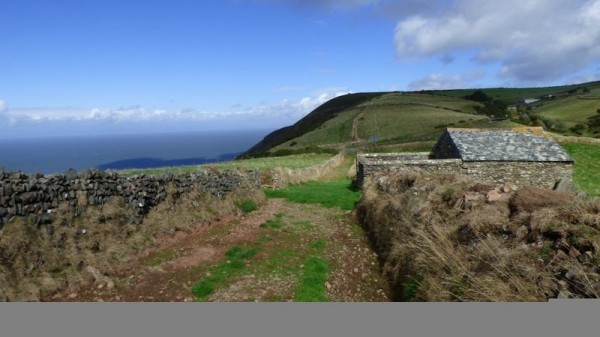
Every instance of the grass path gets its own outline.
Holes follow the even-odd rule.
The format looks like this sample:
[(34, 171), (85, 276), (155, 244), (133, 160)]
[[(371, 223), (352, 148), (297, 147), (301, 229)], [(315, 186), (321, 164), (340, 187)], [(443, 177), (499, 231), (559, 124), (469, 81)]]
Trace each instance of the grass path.
[(249, 214), (242, 214), (213, 223), (200, 225), (194, 232), (181, 233), (142, 254), (122, 270), (107, 276), (111, 283), (96, 282), (80, 289), (72, 289), (47, 300), (58, 301), (174, 301), (178, 302), (195, 301), (265, 301), (269, 302), (298, 301), (306, 302), (315, 301), (388, 301), (389, 291), (386, 279), (381, 275), (378, 261), (353, 213), (335, 207), (327, 208), (317, 204), (301, 204), (279, 199), (270, 199), (263, 207)]

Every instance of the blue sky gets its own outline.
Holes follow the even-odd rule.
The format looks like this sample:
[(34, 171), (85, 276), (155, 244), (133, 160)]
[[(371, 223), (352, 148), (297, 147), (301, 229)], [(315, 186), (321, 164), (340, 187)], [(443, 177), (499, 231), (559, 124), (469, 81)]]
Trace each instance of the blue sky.
[(542, 86), (600, 80), (600, 0), (574, 1), (550, 0), (540, 1), (522, 0), (486, 1), (473, 0), (403, 1), (375, 0), (202, 0), (1, 0), (0, 7), (0, 138), (80, 134), (263, 128), (272, 129), (292, 124), (328, 99), (349, 92), (517, 86)]

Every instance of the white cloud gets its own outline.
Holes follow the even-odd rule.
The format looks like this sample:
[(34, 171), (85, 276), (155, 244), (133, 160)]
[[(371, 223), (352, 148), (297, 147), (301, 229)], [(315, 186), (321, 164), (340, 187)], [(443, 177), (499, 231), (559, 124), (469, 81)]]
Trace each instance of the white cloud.
[(600, 55), (600, 0), (585, 0), (573, 1), (551, 0), (542, 1), (530, 0), (481, 1), (477, 0), (456, 0), (443, 15), (422, 13), (409, 16), (399, 21), (395, 33), (396, 54), (401, 58), (444, 57), (458, 52), (471, 53), (472, 60), (476, 62), (491, 62), (500, 64), (500, 76), (506, 79), (532, 83), (557, 79), (597, 61)]
[(455, 75), (452, 76), (441, 73), (433, 73), (421, 79), (415, 80), (409, 83), (408, 88), (411, 90), (431, 90), (454, 89), (464, 87), (465, 83), (461, 76)]
[(472, 82), (481, 79), (486, 76), (484, 71), (474, 71), (472, 72), (460, 75), (450, 75), (442, 73), (434, 73), (420, 79), (415, 80), (409, 83), (408, 88), (411, 90), (432, 90), (455, 89), (470, 87)]
[(169, 111), (162, 109), (149, 109), (139, 106), (122, 107), (114, 109), (106, 108), (96, 108), (88, 109), (65, 107), (67, 108), (21, 108), (9, 109), (5, 101), (0, 101), (0, 121), (6, 119), (9, 123), (0, 124), (0, 128), (18, 125), (23, 126), (31, 125), (42, 126), (45, 122), (55, 126), (60, 125), (111, 125), (124, 125), (150, 123), (176, 123), (207, 122), (226, 123), (230, 126), (238, 124), (239, 128), (244, 128), (248, 120), (258, 125), (262, 122), (269, 126), (282, 126), (292, 124), (320, 105), (335, 97), (348, 93), (348, 90), (339, 88), (330, 88), (311, 96), (295, 100), (285, 99), (278, 103), (270, 104), (265, 103), (249, 108), (239, 106), (228, 111), (209, 111), (187, 108), (176, 111)]
[(330, 88), (321, 91), (311, 97), (304, 97), (297, 101), (286, 99), (276, 104), (265, 104), (240, 112), (241, 115), (245, 115), (254, 116), (260, 118), (271, 118), (282, 119), (290, 123), (292, 123), (303, 117), (310, 112), (322, 104), (336, 97), (349, 93), (348, 89), (342, 88)]

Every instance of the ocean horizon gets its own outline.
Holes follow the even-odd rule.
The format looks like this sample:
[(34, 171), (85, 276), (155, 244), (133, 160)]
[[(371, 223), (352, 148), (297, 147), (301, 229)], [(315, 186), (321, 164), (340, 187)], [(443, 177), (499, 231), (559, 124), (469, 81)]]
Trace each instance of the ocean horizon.
[(108, 135), (72, 136), (63, 136), (0, 140), (0, 166), (6, 171), (20, 171), (31, 174), (36, 173), (50, 174), (63, 173), (72, 168), (78, 171), (86, 169), (138, 169), (170, 166), (193, 165), (232, 160), (261, 140), (270, 130), (239, 130), (235, 131), (211, 131)]

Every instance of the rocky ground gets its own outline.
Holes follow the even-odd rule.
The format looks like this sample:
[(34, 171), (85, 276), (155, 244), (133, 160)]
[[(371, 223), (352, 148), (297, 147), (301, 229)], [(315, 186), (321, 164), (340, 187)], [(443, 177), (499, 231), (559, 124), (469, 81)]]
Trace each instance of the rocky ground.
[(257, 249), (257, 254), (244, 260), (245, 266), (235, 273), (227, 276), (224, 283), (218, 285), (203, 301), (277, 301), (294, 301), (308, 258), (317, 257), (327, 262), (328, 270), (324, 286), (326, 298), (330, 301), (343, 302), (389, 301), (391, 296), (387, 280), (382, 274), (379, 262), (353, 212), (345, 212), (338, 209), (330, 209), (317, 205), (298, 204), (279, 199), (272, 199), (259, 209), (247, 214), (233, 216), (210, 223), (200, 224), (190, 231), (182, 232), (164, 240), (132, 259), (130, 263), (113, 274), (103, 275), (92, 267), (87, 268), (88, 284), (56, 294), (42, 300), (47, 301), (96, 302), (187, 302), (199, 300), (190, 289), (204, 278), (219, 272), (222, 265), (229, 263), (226, 252), (234, 247)]

